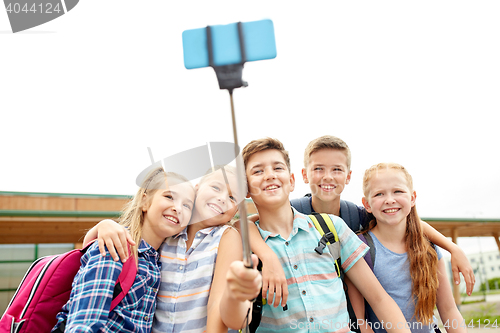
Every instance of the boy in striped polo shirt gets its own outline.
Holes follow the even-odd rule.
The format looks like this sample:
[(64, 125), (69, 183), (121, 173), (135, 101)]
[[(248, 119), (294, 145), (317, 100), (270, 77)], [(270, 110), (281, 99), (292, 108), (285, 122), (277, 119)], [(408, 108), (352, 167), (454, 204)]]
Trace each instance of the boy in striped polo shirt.
[[(288, 154), (281, 142), (275, 139), (267, 138), (251, 141), (242, 151), (249, 188), (249, 195), (256, 205), (260, 219), (256, 224), (262, 237), (266, 243), (277, 255), (287, 278), (288, 290), (288, 310), (271, 306), (272, 300), (263, 306), (261, 323), (258, 332), (312, 331), (317, 332), (349, 332), (349, 319), (342, 282), (337, 276), (334, 265), (334, 260), (326, 247), (322, 256), (314, 251), (321, 237), (309, 218), (293, 209), (290, 204), (289, 195), (294, 189), (295, 182), (294, 175), (290, 173), (290, 162)], [(376, 311), (377, 316), (390, 325), (393, 330), (410, 333), (404, 326), (405, 319), (396, 303), (386, 293), (362, 258), (368, 249), (346, 225), (342, 219), (331, 215), (340, 239), (342, 269)], [(228, 278), (228, 290), (240, 288), (245, 281)], [(228, 276), (241, 274), (242, 266), (233, 265)]]

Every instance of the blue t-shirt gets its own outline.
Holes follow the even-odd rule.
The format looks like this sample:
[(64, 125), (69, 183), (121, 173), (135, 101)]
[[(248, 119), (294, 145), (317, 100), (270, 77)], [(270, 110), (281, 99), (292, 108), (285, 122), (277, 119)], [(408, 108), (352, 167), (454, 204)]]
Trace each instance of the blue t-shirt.
[[(374, 268), (374, 273), (378, 280), (385, 290), (394, 300), (400, 308), (409, 326), (406, 326), (414, 333), (433, 332), (432, 326), (423, 325), (414, 318), (415, 304), (412, 294), (412, 286), (409, 263), (407, 253), (396, 253), (386, 248), (371, 231), (369, 233), (373, 240), (376, 256)], [(372, 327), (375, 333), (386, 333), (386, 330), (381, 328), (380, 322), (369, 305), (367, 303), (367, 310), (368, 320), (372, 323)], [(442, 258), (442, 254), (436, 246), (438, 260)]]

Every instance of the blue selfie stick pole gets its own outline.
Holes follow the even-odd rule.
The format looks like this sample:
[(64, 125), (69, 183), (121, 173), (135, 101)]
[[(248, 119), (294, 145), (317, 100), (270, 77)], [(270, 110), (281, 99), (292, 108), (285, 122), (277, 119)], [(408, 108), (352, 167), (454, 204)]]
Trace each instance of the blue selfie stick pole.
[[(214, 69), (218, 80), (220, 89), (227, 89), (229, 93), (230, 99), (233, 134), (235, 146), (236, 165), (238, 188), (243, 189), (246, 185), (246, 177), (244, 168), (244, 164), (238, 150), (239, 150), (238, 138), (236, 120), (233, 97), (233, 89), (248, 85), (242, 78), (243, 67), (246, 60), (243, 38), (242, 23), (238, 21), (238, 32), (241, 56), (241, 61), (240, 63), (217, 66), (214, 64), (212, 36), (212, 30), (210, 26), (206, 27), (207, 39), (207, 45), (209, 61), (209, 66)], [(240, 233), (242, 238), (243, 254), (243, 261), (245, 266), (250, 268), (253, 267), (251, 256), (251, 250), (249, 242), (249, 236), (247, 215), (246, 202), (243, 198), (238, 204), (240, 216)]]
[[(204, 28), (187, 30), (183, 32), (184, 65), (188, 69), (200, 68), (209, 66), (213, 68), (216, 74), (220, 89), (227, 89), (230, 97), (231, 112), (238, 186), (242, 194), (247, 185), (243, 160), (239, 152), (238, 138), (233, 96), (233, 90), (248, 85), (242, 78), (244, 64), (248, 61), (271, 59), (276, 57), (276, 51), (273, 22), (267, 19), (262, 21), (241, 22), (225, 25), (208, 26)], [(242, 238), (243, 252), (243, 263), (249, 268), (253, 267), (249, 239), (247, 212), (245, 200), (239, 202), (240, 224), (240, 233)], [(246, 193), (239, 195), (244, 197)]]

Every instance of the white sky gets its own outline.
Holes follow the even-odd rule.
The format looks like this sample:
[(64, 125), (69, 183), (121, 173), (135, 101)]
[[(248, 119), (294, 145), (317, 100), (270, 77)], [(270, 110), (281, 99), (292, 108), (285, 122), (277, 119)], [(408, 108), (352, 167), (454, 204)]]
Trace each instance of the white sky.
[[(498, 155), (500, 98), (500, 3), (496, 1), (361, 1), (351, 2), (317, 1), (242, 1), (178, 1), (82, 0), (72, 11), (53, 21), (21, 33), (12, 34), (6, 12), (0, 9), (0, 191), (132, 194), (136, 192), (135, 178), (150, 162), (147, 147), (151, 147), (155, 158), (159, 159), (213, 141), (233, 141), (228, 93), (219, 89), (212, 69), (185, 70), (183, 63), (181, 34), (183, 30), (219, 24), (270, 18), (274, 23), (278, 55), (276, 59), (250, 63), (245, 66), (244, 77), (250, 86), (234, 92), (239, 138), (242, 146), (253, 139), (269, 136), (279, 138), (290, 152), (298, 186), (292, 197), (302, 196), (309, 190), (300, 177), (304, 148), (310, 140), (327, 133), (345, 139), (352, 151), (353, 180), (343, 193), (345, 199), (360, 203), (362, 173), (373, 163), (392, 161), (405, 165), (414, 176), (419, 213), (423, 217), (500, 217), (500, 159)], [(492, 240), (484, 240), (482, 250), (497, 249)], [(478, 240), (472, 239), (464, 247), (477, 248)]]

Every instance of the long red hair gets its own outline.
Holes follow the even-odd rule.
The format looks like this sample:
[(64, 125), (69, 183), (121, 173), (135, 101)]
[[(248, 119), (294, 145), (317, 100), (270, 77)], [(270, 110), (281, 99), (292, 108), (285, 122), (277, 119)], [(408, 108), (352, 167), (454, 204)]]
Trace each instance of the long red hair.
[[(431, 323), (433, 319), (433, 312), (436, 302), (436, 297), (438, 285), (438, 259), (437, 254), (430, 242), (423, 233), (419, 217), (414, 205), (407, 217), (406, 227), (405, 240), (410, 269), (410, 274), (412, 282), (412, 294), (416, 302), (414, 316), (420, 321), (425, 324)], [(408, 187), (413, 193), (413, 181), (411, 176), (403, 166), (393, 163), (380, 163), (366, 170), (363, 179), (363, 190), (365, 197), (368, 197), (369, 191), (369, 182), (379, 170), (395, 170), (403, 173), (407, 182)], [(367, 232), (377, 225), (377, 220), (373, 218), (366, 229), (363, 233)]]

